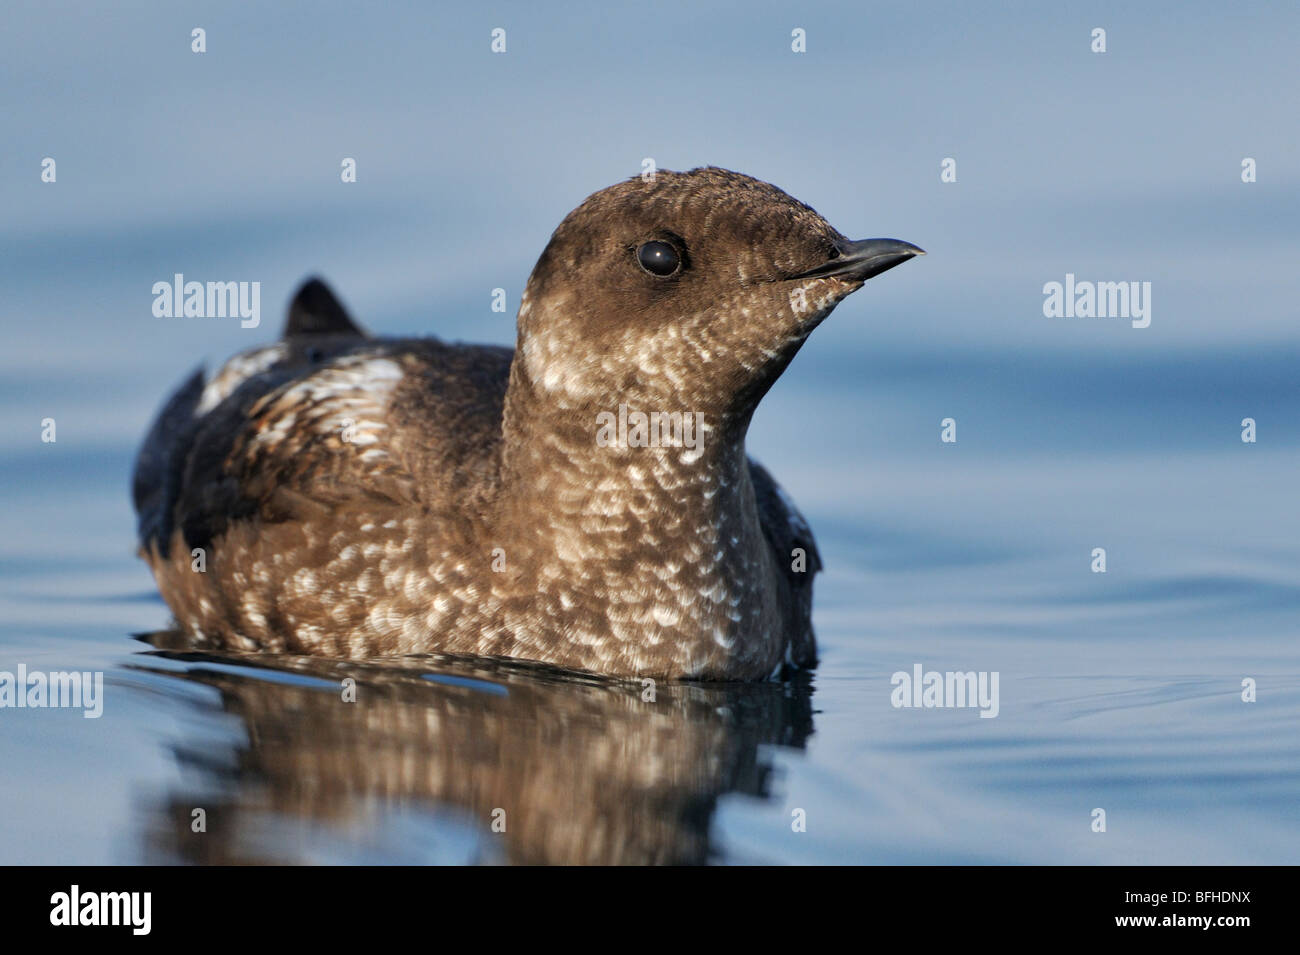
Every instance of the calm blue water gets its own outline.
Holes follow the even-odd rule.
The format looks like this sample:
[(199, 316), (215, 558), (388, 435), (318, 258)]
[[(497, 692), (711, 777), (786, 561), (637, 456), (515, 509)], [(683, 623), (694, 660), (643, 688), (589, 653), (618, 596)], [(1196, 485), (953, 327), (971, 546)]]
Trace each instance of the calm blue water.
[[(379, 20), (347, 8), (279, 6), (246, 23), (214, 6), (182, 13), (130, 4), (100, 11), (6, 10), (0, 37), (0, 208), (0, 398), (0, 668), (103, 670), (107, 694), (100, 720), (65, 710), (0, 710), (0, 862), (278, 861), (363, 862), (547, 861), (1240, 863), (1300, 861), (1300, 302), (1294, 10), (1230, 18), (1210, 3), (1142, 12), (1104, 5), (1077, 15), (961, 6), (846, 12), (740, 7), (433, 14), (412, 3)], [(551, 227), (588, 192), (638, 171), (645, 156), (669, 168), (716, 162), (771, 180), (814, 205), (845, 233), (912, 239), (931, 255), (869, 283), (820, 329), (759, 411), (749, 443), (810, 517), (826, 564), (815, 608), (824, 661), (809, 681), (762, 687), (666, 687), (651, 704), (634, 688), (514, 668), (423, 659), (382, 666), (188, 656), (131, 638), (165, 628), (169, 618), (135, 549), (127, 486), (134, 451), (160, 400), (195, 365), (274, 338), (293, 285), (319, 271), (373, 330), (510, 343), (519, 290)], [(263, 326), (152, 317), (150, 286), (173, 275), (262, 281)], [(1043, 317), (1041, 287), (1065, 276), (1153, 282), (1152, 324)], [(1000, 673), (1000, 713), (892, 707), (890, 675), (915, 666)], [(1107, 26), (1111, 52), (1088, 53), (1089, 30)], [(189, 28), (207, 27), (209, 53), (189, 53)], [(488, 53), (491, 27), (508, 28), (509, 53)], [(338, 183), (341, 157), (358, 158), (359, 183)], [(792, 27), (808, 29), (809, 53), (788, 52)], [(939, 183), (939, 160), (957, 157), (958, 182)], [(489, 311), (494, 287), (506, 288), (512, 313)], [(338, 702), (343, 677), (358, 681), (358, 704)], [(1242, 157), (1258, 159), (1259, 182), (1240, 182)], [(57, 183), (39, 182), (42, 157), (57, 158)], [(1240, 441), (1242, 418), (1257, 419), (1258, 442)], [(57, 443), (40, 441), (42, 418), (57, 420)], [(1090, 571), (1094, 547), (1107, 549), (1107, 573)], [(208, 832), (190, 832), (193, 809), (206, 809)], [(939, 441), (946, 417), (957, 419), (957, 443)], [(1093, 809), (1106, 809), (1107, 832), (1091, 831)], [(506, 833), (492, 832), (493, 810), (506, 809)]]

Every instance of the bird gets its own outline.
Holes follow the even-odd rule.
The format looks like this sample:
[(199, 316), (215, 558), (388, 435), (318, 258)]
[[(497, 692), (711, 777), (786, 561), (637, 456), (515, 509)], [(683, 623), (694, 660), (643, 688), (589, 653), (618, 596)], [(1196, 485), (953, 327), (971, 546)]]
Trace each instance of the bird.
[(562, 220), (539, 257), (519, 302), (516, 347), (372, 336), (356, 322), (325, 283), (312, 277), (296, 292), (280, 340), (236, 355), (209, 378), (199, 368), (168, 400), (144, 438), (132, 478), (140, 547), (179, 629), (195, 648), (363, 659), (426, 654), (506, 658), (619, 679), (757, 681), (817, 664), (811, 581), (823, 565), (808, 523), (769, 472), (745, 452), (746, 431), (760, 401), (833, 307), (871, 278), (925, 252), (897, 239), (849, 240), (810, 207), (767, 182), (723, 168), (639, 175), (594, 193)]

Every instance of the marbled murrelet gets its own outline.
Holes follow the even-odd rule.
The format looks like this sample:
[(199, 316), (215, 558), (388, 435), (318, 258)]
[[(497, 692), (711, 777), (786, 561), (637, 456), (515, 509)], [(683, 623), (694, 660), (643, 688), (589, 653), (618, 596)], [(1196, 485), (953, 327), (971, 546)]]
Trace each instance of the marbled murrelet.
[[(199, 371), (170, 399), (144, 442), (133, 479), (143, 553), (169, 606), (197, 646), (360, 658), (426, 652), (515, 657), (611, 675), (750, 680), (816, 661), (811, 622), (812, 577), (821, 565), (808, 526), (766, 471), (745, 456), (745, 435), (754, 409), (812, 331), (845, 295), (922, 250), (894, 239), (847, 240), (812, 209), (767, 183), (715, 167), (629, 180), (592, 195), (560, 224), (534, 268), (519, 307), (517, 349), (370, 337), (355, 325), (323, 284), (311, 280), (298, 292), (281, 342), (236, 356), (207, 382)], [(696, 415), (697, 441), (598, 441), (599, 421), (623, 413)]]

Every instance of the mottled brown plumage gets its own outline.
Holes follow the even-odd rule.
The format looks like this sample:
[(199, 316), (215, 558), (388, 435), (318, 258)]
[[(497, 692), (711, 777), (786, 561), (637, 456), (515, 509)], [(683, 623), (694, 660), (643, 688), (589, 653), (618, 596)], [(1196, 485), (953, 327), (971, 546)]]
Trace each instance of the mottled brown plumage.
[[(753, 410), (816, 325), (865, 280), (921, 251), (897, 240), (848, 241), (812, 210), (769, 184), (711, 167), (624, 182), (593, 195), (562, 222), (533, 270), (519, 309), (517, 349), (368, 338), (316, 280), (298, 292), (282, 342), (238, 356), (207, 383), (197, 374), (168, 403), (145, 442), (134, 479), (143, 551), (180, 626), (200, 645), (362, 658), (427, 651), (516, 657), (612, 675), (751, 680), (816, 659), (811, 626), (811, 578), (821, 565), (808, 527), (767, 473), (744, 455), (744, 438)], [(641, 447), (636, 438), (611, 444), (599, 425), (621, 407), (632, 413), (697, 415), (699, 438)], [(647, 243), (667, 252), (673, 272), (658, 275), (642, 262)]]

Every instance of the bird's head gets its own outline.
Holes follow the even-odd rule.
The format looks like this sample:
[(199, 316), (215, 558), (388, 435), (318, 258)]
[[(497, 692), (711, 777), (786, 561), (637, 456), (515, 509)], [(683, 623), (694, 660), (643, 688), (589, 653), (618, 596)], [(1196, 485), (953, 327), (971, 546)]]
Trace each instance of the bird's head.
[(563, 408), (611, 408), (622, 402), (669, 406), (746, 419), (810, 333), (844, 297), (860, 288), (866, 280), (923, 252), (913, 244), (893, 239), (848, 240), (813, 209), (766, 182), (716, 167), (681, 173), (665, 171), (625, 181), (593, 194), (559, 224), (533, 271), (520, 307), (518, 355), (528, 386), (544, 401)]

